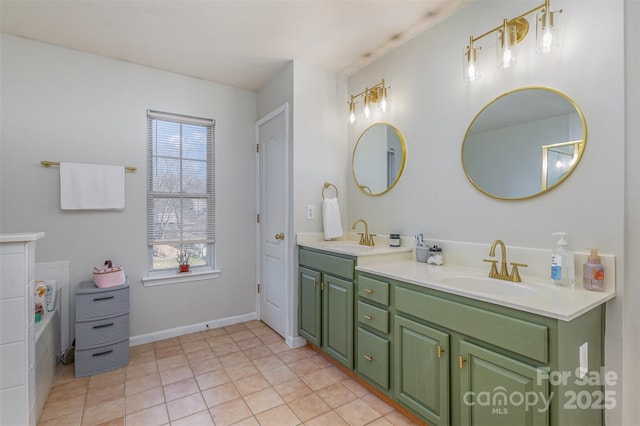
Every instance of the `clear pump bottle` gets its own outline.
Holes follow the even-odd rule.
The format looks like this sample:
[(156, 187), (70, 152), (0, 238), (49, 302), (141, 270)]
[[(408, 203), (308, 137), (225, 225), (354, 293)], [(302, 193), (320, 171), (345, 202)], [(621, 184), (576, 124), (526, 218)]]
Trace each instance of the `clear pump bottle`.
[(573, 253), (566, 249), (568, 244), (564, 237), (567, 233), (563, 232), (557, 232), (552, 234), (560, 236), (556, 246), (553, 250), (551, 258), (551, 279), (553, 283), (561, 286), (574, 288), (575, 284), (575, 263)]
[(595, 291), (604, 291), (606, 286), (605, 277), (605, 269), (601, 262), (597, 248), (591, 248), (587, 263), (583, 264), (583, 285), (585, 289)]

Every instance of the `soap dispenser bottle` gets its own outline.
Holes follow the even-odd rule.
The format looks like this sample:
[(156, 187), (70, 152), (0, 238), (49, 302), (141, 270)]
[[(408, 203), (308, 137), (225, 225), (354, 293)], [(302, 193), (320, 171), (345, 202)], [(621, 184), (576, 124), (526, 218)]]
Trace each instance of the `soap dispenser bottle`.
[(590, 248), (590, 254), (587, 262), (583, 266), (583, 285), (585, 289), (595, 291), (604, 291), (606, 286), (605, 281), (605, 269), (601, 262), (597, 248)]
[(575, 266), (573, 253), (566, 249), (568, 244), (564, 237), (567, 233), (563, 232), (557, 232), (552, 234), (560, 236), (556, 246), (552, 251), (551, 262), (551, 279), (553, 283), (561, 286), (573, 288), (575, 284)]

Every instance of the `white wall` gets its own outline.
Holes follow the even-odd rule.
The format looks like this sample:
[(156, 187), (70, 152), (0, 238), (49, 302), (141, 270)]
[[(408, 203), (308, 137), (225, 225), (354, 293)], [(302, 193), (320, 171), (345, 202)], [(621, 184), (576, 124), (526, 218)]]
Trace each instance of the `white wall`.
[[(257, 95), (253, 92), (8, 36), (2, 34), (1, 109), (0, 231), (4, 232), (25, 231), (43, 231), (47, 234), (38, 247), (37, 262), (69, 260), (72, 293), (80, 280), (91, 279), (91, 268), (108, 258), (124, 265), (131, 285), (131, 335), (135, 336), (193, 324), (255, 312), (255, 270), (250, 265), (255, 265), (255, 163), (254, 124), (257, 112)], [(151, 109), (216, 119), (216, 265), (223, 271), (218, 279), (150, 288), (141, 286), (140, 278), (146, 274), (146, 109)], [(60, 210), (58, 169), (40, 167), (41, 160), (132, 165), (138, 167), (138, 173), (126, 173), (126, 209), (119, 212), (77, 212)]]
[(640, 82), (638, 78), (640, 74), (640, 27), (636, 24), (640, 15), (640, 2), (633, 0), (625, 0), (625, 55), (626, 64), (625, 87), (626, 117), (625, 174), (626, 178), (625, 199), (625, 267), (624, 300), (623, 298), (624, 310), (622, 315), (623, 327), (622, 333), (623, 341), (622, 359), (625, 379), (622, 386), (622, 424), (629, 425), (637, 423), (640, 416), (640, 389), (637, 384), (640, 380), (640, 366), (638, 362), (638, 354), (640, 354), (640, 309), (638, 309), (640, 298), (640, 262), (636, 261), (640, 258), (640, 168), (640, 119)]
[[(290, 308), (288, 315), (287, 340), (290, 341), (298, 335), (297, 330), (298, 297), (297, 286), (297, 254), (294, 235), (299, 232), (322, 232), (322, 188), (325, 181), (333, 183), (339, 190), (339, 201), (341, 205), (343, 218), (346, 217), (346, 178), (348, 171), (346, 158), (347, 146), (346, 141), (347, 129), (335, 104), (346, 97), (346, 80), (335, 73), (301, 61), (293, 60), (281, 72), (258, 92), (258, 116), (262, 117), (284, 103), (289, 103), (290, 125), (290, 157), (293, 163), (289, 174), (291, 185), (290, 192), (291, 238), (286, 239), (292, 261), (289, 273), (291, 278), (287, 290), (289, 296)], [(306, 220), (306, 208), (310, 204), (315, 210), (315, 219)]]
[[(492, 35), (481, 41), (482, 79), (471, 84), (462, 80), (462, 53), (471, 35), (479, 35), (499, 24), (503, 18), (516, 16), (536, 6), (539, 1), (476, 1), (442, 23), (392, 52), (349, 78), (349, 93), (356, 93), (384, 78), (389, 87), (389, 113), (382, 119), (398, 127), (405, 137), (408, 152), (405, 172), (396, 187), (383, 197), (366, 197), (351, 179), (348, 186), (348, 220), (364, 216), (374, 233), (385, 234), (396, 231), (409, 236), (422, 231), (427, 238), (490, 244), (495, 239), (501, 238), (510, 246), (550, 249), (555, 244), (551, 232), (566, 230), (571, 249), (578, 251), (594, 246), (617, 257), (618, 297), (607, 305), (606, 364), (622, 378), (631, 368), (628, 358), (637, 355), (637, 315), (623, 311), (627, 293), (638, 295), (638, 269), (633, 279), (625, 277), (625, 264), (637, 260), (638, 248), (635, 244), (635, 258), (627, 257), (625, 251), (625, 115), (623, 2), (614, 0), (552, 2), (552, 9), (565, 9), (558, 17), (562, 37), (560, 49), (546, 55), (535, 55), (535, 27), (518, 47), (518, 65), (514, 68), (500, 71), (495, 68), (495, 39)], [(581, 108), (587, 123), (587, 145), (581, 162), (573, 173), (561, 186), (534, 199), (512, 202), (493, 199), (477, 191), (466, 178), (460, 162), (462, 140), (469, 124), (481, 108), (501, 94), (525, 86), (545, 86), (559, 90), (574, 100)], [(626, 416), (624, 423), (621, 406), (624, 398), (626, 410), (632, 410), (634, 394), (637, 403), (636, 378), (623, 387), (630, 395), (622, 395), (622, 386), (616, 386), (618, 408), (607, 413), (608, 424), (632, 424), (638, 417)], [(360, 133), (371, 123), (360, 121), (349, 129), (349, 145), (351, 150)], [(622, 338), (634, 332), (633, 348), (624, 348), (624, 365)], [(627, 220), (637, 224), (637, 191), (633, 202), (635, 217)], [(637, 36), (637, 30), (629, 30), (627, 42)], [(638, 15), (637, 4), (626, 3)], [(638, 42), (634, 40), (627, 49), (637, 49)], [(594, 30), (594, 22), (603, 31)], [(349, 112), (344, 107), (344, 121)]]

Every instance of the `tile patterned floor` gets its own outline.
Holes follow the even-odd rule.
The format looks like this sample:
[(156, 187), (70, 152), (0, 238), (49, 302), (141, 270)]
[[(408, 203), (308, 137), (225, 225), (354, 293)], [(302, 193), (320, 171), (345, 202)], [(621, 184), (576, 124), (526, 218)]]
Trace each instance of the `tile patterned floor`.
[(70, 425), (195, 425), (199, 426), (246, 425), (332, 425), (411, 425), (415, 423), (362, 386), (309, 347), (290, 349), (281, 337), (259, 320), (244, 323), (195, 333), (130, 348), (130, 364), (126, 367), (86, 378), (74, 378), (74, 365), (60, 367), (39, 421), (38, 426)]

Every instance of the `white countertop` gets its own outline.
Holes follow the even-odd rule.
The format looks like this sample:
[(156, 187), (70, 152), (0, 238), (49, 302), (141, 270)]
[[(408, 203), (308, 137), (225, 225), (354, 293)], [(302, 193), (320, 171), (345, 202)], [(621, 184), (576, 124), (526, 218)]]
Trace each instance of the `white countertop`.
[[(615, 292), (598, 292), (585, 290), (579, 282), (574, 288), (565, 288), (544, 281), (522, 276), (522, 284), (487, 278), (488, 271), (446, 265), (440, 266), (430, 265), (412, 260), (392, 260), (357, 266), (356, 270), (410, 283), (420, 286), (512, 308), (519, 310), (565, 321), (569, 321), (615, 297)], [(462, 281), (468, 278), (471, 285), (444, 284), (445, 277), (462, 277)], [(487, 292), (482, 289), (483, 283), (488, 287), (500, 289), (500, 285), (507, 286), (504, 292), (496, 291)]]
[(359, 245), (358, 241), (346, 240), (341, 241), (299, 241), (296, 243), (300, 246), (343, 254), (359, 257), (366, 256), (385, 255), (403, 253), (403, 257), (409, 257), (413, 247), (391, 247), (386, 244), (382, 244), (371, 246)]
[(14, 233), (0, 234), (0, 243), (20, 242), (33, 241), (37, 240), (45, 236), (44, 232), (25, 232), (23, 233)]

